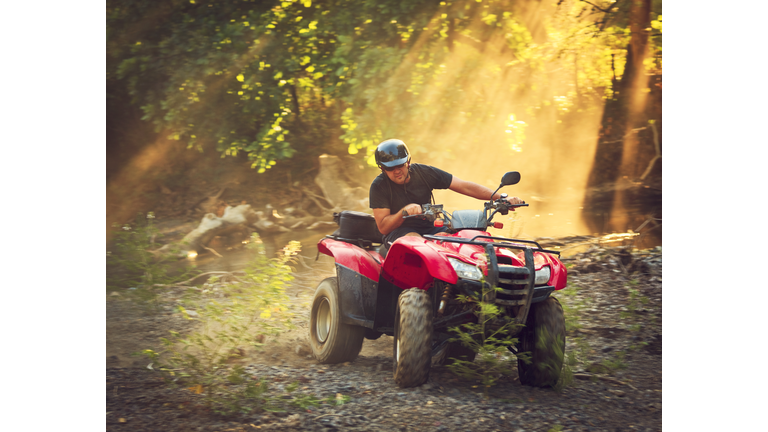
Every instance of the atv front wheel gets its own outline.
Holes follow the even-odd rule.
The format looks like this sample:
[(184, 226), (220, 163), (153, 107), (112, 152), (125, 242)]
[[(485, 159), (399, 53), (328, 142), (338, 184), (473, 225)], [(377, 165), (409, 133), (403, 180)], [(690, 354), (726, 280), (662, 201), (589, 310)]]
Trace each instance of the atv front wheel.
[(339, 363), (354, 360), (358, 355), (362, 346), (365, 328), (364, 327), (348, 325), (341, 322), (340, 317), (340, 300), (338, 292), (338, 283), (336, 277), (330, 277), (323, 280), (317, 287), (313, 301), (310, 318), (310, 343), (314, 356), (320, 363), (327, 364)]
[(519, 335), (518, 353), (528, 352), (531, 356), (529, 364), (518, 358), (518, 370), (520, 382), (524, 385), (539, 387), (547, 387), (554, 386), (559, 379), (564, 359), (565, 341), (565, 326), (564, 313), (562, 307), (557, 299), (552, 296), (543, 301), (532, 305), (527, 319), (526, 326)]
[(417, 288), (412, 288), (402, 292), (399, 297), (395, 317), (393, 357), (395, 382), (402, 388), (417, 386), (423, 384), (428, 380), (431, 364), (432, 322), (432, 310), (430, 296), (424, 291)]

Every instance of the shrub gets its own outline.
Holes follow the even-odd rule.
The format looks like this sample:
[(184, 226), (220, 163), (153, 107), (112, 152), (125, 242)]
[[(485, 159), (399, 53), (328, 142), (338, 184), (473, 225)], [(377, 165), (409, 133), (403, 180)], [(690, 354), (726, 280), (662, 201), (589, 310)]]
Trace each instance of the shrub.
[[(266, 336), (277, 336), (282, 331), (292, 327), (292, 314), (287, 308), (288, 297), (284, 290), (293, 278), (290, 266), (300, 249), (300, 243), (292, 241), (273, 258), (268, 258), (261, 241), (255, 233), (249, 246), (255, 249), (255, 257), (245, 272), (246, 276), (240, 282), (223, 284), (214, 278), (210, 279), (196, 296), (187, 302), (187, 308), (179, 305), (179, 310), (185, 318), (199, 320), (199, 328), (184, 336), (177, 332), (171, 332), (170, 338), (163, 338), (163, 349), (159, 352), (149, 349), (143, 351), (161, 371), (165, 372), (170, 382), (178, 380), (195, 392), (203, 395), (207, 405), (216, 412), (226, 414), (250, 411), (267, 403), (267, 384), (250, 377), (240, 365), (236, 364), (236, 359), (243, 356), (245, 348), (257, 348), (264, 344)], [(312, 404), (313, 400), (300, 400), (298, 404)], [(194, 307), (196, 311), (192, 313), (187, 309)]]
[(120, 289), (130, 289), (129, 294), (141, 301), (150, 302), (156, 299), (156, 285), (170, 284), (188, 278), (195, 270), (188, 266), (178, 275), (169, 275), (170, 260), (175, 260), (175, 254), (159, 255), (152, 253), (152, 249), (157, 249), (155, 241), (158, 235), (158, 231), (153, 222), (155, 218), (154, 213), (150, 212), (145, 215), (138, 213), (134, 222), (121, 225), (113, 225), (116, 230), (114, 234), (114, 246), (107, 254), (107, 287), (109, 291)]
[[(503, 315), (501, 309), (492, 303), (461, 295), (456, 297), (463, 303), (475, 303), (476, 323), (466, 323), (449, 329), (458, 336), (449, 340), (449, 342), (458, 342), (477, 353), (477, 359), (473, 362), (456, 359), (447, 367), (461, 377), (479, 380), (483, 385), (485, 397), (488, 396), (488, 389), (495, 384), (501, 376), (510, 374), (513, 370), (513, 363), (508, 359), (511, 353), (509, 349), (517, 344), (518, 339), (509, 335), (521, 325), (515, 323), (513, 318)], [(483, 282), (483, 299), (490, 290)], [(515, 354), (522, 359), (529, 358), (529, 354), (523, 353)]]

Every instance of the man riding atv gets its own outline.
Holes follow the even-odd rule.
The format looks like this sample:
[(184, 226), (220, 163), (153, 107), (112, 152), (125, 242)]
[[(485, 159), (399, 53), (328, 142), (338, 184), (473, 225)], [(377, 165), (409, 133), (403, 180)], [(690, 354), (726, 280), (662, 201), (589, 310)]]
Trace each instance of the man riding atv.
[[(559, 259), (559, 252), (543, 249), (536, 241), (493, 236), (486, 229), (502, 225), (492, 217), (526, 205), (516, 197), (508, 200), (506, 193), (496, 194), (501, 188), (518, 184), (522, 176), (516, 171), (505, 172), (496, 191), (455, 177), (434, 167), (411, 163), (408, 149), (401, 140), (388, 140), (379, 144), (374, 157), (382, 172), (371, 184), (370, 203), (374, 215), (345, 210), (333, 216), (340, 228), (318, 242), (318, 252), (334, 258), (336, 274), (320, 281), (313, 298), (308, 326), (310, 343), (314, 356), (320, 363), (331, 364), (352, 361), (359, 355), (364, 339), (374, 340), (385, 334), (393, 338), (393, 375), (395, 383), (402, 388), (417, 386), (428, 381), (431, 364), (442, 365), (457, 360), (473, 361), (477, 352), (465, 341), (457, 341), (455, 327), (480, 322), (482, 303), (495, 305), (501, 315), (491, 320), (483, 320), (483, 336), (490, 336), (504, 328), (519, 341), (507, 349), (514, 354), (527, 353), (518, 358), (518, 373), (521, 384), (543, 387), (555, 385), (559, 380), (565, 353), (565, 323), (563, 309), (552, 293), (567, 287), (567, 269)], [(443, 204), (429, 203), (433, 189), (448, 189), (485, 201), (480, 209), (443, 210)]]
[[(395, 240), (404, 236), (420, 236), (426, 234), (432, 235), (446, 231), (447, 227), (436, 227), (429, 221), (416, 218), (403, 219), (404, 215), (416, 215), (422, 213), (422, 205), (435, 201), (431, 192), (435, 189), (448, 189), (481, 200), (497, 200), (501, 195), (484, 186), (468, 181), (462, 180), (440, 169), (427, 165), (412, 163), (410, 153), (405, 143), (397, 139), (388, 139), (379, 144), (375, 152), (375, 162), (382, 172), (372, 182), (369, 194), (369, 200), (378, 229), (384, 236), (382, 248), (383, 256)], [(506, 199), (512, 204), (525, 204), (517, 196)]]

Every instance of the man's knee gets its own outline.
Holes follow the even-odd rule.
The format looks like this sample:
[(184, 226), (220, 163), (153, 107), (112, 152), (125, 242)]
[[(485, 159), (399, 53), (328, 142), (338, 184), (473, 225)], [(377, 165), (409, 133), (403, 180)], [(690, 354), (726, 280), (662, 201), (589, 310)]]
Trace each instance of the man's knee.
[(410, 236), (423, 237), (418, 233), (414, 232), (410, 232), (404, 235), (405, 236)]

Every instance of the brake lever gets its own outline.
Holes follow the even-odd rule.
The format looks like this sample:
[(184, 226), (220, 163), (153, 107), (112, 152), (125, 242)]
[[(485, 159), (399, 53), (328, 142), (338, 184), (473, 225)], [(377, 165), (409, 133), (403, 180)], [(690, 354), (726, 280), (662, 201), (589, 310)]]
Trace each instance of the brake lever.
[(403, 219), (416, 218), (427, 221), (432, 221), (437, 218), (437, 216), (431, 213), (423, 213), (414, 215), (410, 215), (404, 210), (403, 209), (402, 216)]
[(529, 205), (525, 203), (519, 204), (514, 204), (507, 202), (499, 202), (497, 206), (497, 212), (498, 212), (503, 215), (507, 215), (509, 211), (510, 210), (515, 211), (514, 208), (527, 206)]

